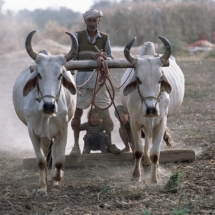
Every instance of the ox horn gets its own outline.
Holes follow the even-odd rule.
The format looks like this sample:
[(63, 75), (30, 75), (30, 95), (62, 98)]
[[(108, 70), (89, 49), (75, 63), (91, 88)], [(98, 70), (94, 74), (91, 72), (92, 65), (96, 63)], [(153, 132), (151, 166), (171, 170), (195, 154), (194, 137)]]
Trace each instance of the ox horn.
[(135, 41), (136, 39), (136, 37), (135, 37), (125, 46), (124, 51), (124, 55), (127, 60), (133, 65), (135, 65), (137, 61), (137, 59), (133, 56), (130, 54), (130, 51), (131, 47)]
[(31, 43), (32, 39), (32, 37), (34, 34), (35, 33), (38, 31), (34, 30), (31, 32), (30, 32), (26, 39), (25, 43), (25, 47), (27, 52), (32, 59), (35, 60), (37, 56), (37, 52), (35, 52), (35, 51), (32, 47)]
[(172, 48), (172, 47), (169, 41), (165, 38), (161, 36), (158, 36), (158, 38), (162, 41), (165, 46), (166, 50), (164, 54), (160, 57), (161, 62), (164, 64), (167, 62), (171, 54)]
[(71, 49), (68, 54), (65, 55), (65, 57), (67, 61), (67, 62), (71, 60), (76, 54), (78, 50), (78, 42), (75, 36), (72, 34), (68, 32), (64, 32), (69, 35), (72, 41), (72, 44)]

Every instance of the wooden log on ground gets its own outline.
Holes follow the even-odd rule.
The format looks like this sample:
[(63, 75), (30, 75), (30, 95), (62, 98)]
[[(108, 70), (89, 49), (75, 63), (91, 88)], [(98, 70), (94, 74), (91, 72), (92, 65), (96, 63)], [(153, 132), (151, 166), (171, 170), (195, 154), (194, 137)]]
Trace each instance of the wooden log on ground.
[[(113, 154), (109, 153), (105, 154), (99, 153), (90, 153), (92, 154), (76, 155), (66, 155), (65, 158), (65, 162), (64, 167), (70, 168), (73, 167), (82, 167), (89, 166), (87, 167), (100, 166), (113, 166), (129, 164), (133, 164), (134, 162), (133, 154), (131, 153)], [(178, 150), (164, 150), (160, 152), (160, 159), (159, 163), (177, 162), (181, 162), (188, 161), (190, 162), (195, 160), (195, 154), (194, 150), (187, 149), (181, 150), (176, 149)], [(32, 166), (36, 166), (36, 159), (34, 158), (24, 158), (23, 161), (23, 165)]]

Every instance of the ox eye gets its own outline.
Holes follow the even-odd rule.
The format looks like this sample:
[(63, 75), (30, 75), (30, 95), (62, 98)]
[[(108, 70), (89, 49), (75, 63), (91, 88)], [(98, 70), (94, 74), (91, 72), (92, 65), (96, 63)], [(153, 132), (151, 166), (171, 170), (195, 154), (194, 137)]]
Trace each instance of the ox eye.
[(143, 84), (142, 83), (137, 76), (137, 81), (139, 84)]
[(60, 74), (58, 78), (59, 81), (62, 77), (62, 74)]
[(163, 79), (163, 77), (162, 75), (158, 83), (161, 83)]
[(38, 74), (38, 78), (41, 79), (43, 78), (41, 76), (39, 72)]

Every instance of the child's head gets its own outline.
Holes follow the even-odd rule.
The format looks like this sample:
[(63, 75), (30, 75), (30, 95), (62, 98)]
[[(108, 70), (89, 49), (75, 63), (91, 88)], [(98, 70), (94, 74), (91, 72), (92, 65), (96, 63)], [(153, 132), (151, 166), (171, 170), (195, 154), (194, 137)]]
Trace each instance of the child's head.
[(119, 120), (118, 116), (119, 113), (119, 115), (122, 123), (122, 124), (126, 124), (128, 120), (128, 113), (127, 113), (122, 105), (118, 105), (116, 108), (118, 112), (118, 115), (116, 112), (115, 110), (115, 115), (118, 120)]
[(93, 108), (91, 112), (90, 110), (88, 113), (88, 119), (92, 125), (97, 125), (101, 122), (102, 116), (101, 111), (99, 109), (95, 108)]

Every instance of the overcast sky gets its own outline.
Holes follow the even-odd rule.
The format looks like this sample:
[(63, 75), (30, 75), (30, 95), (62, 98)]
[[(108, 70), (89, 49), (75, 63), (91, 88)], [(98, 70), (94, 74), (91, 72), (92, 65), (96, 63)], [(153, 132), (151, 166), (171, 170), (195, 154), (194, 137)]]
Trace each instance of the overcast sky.
[(16, 12), (23, 9), (27, 9), (32, 11), (38, 8), (43, 9), (45, 9), (49, 7), (55, 8), (64, 7), (71, 9), (74, 11), (83, 13), (91, 7), (91, 6), (94, 2), (94, 0), (3, 0), (4, 2), (2, 10), (10, 10)]

